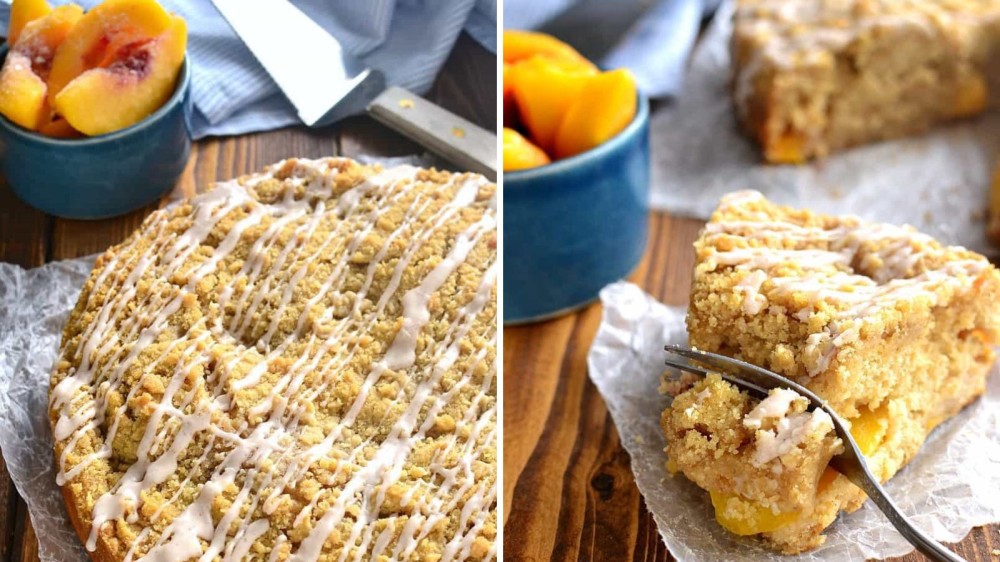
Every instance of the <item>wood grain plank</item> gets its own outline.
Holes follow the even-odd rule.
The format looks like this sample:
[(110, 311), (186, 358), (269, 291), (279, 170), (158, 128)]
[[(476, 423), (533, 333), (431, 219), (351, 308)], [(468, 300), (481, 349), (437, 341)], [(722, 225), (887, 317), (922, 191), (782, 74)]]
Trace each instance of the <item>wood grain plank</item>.
[[(585, 413), (586, 425), (581, 424), (581, 438), (586, 435), (600, 436), (600, 439), (581, 439), (594, 445), (595, 452), (592, 460), (581, 455), (576, 458), (577, 464), (586, 475), (586, 508), (587, 518), (583, 523), (584, 543), (580, 557), (592, 560), (614, 562), (628, 557), (626, 553), (636, 551), (639, 540), (639, 528), (634, 525), (621, 525), (621, 522), (633, 519), (642, 498), (633, 482), (630, 461), (620, 442), (618, 434), (597, 389), (588, 380), (584, 390), (584, 400), (581, 404)], [(599, 316), (600, 308), (595, 306), (592, 313)]]
[(0, 260), (26, 267), (35, 267), (45, 262), (52, 219), (43, 213), (30, 207), (15, 196), (4, 180), (0, 179)]
[(53, 260), (71, 259), (105, 251), (109, 246), (120, 243), (139, 226), (147, 215), (158, 207), (158, 203), (152, 203), (140, 209), (121, 217), (97, 221), (89, 221), (58, 218), (54, 219), (54, 224), (50, 257)]
[[(597, 536), (610, 538), (597, 527), (594, 533), (586, 533), (587, 521), (614, 521), (614, 518), (594, 517), (594, 498), (599, 500), (614, 492), (615, 465), (602, 458), (604, 440), (591, 436), (617, 437), (608, 435), (606, 410), (600, 397), (586, 379), (564, 378), (568, 392), (560, 393), (560, 400), (566, 410), (554, 414), (568, 426), (576, 416), (575, 432), (568, 437), (572, 446), (563, 478), (561, 509), (558, 524), (557, 546), (553, 553), (555, 558), (572, 560), (595, 545), (608, 546), (613, 551), (621, 551), (613, 540), (597, 540)], [(589, 306), (576, 315), (577, 320), (562, 363), (562, 372), (586, 371), (586, 351), (600, 322), (600, 307)], [(588, 557), (594, 560), (602, 559), (598, 550)], [(629, 541), (627, 534), (619, 534), (613, 537)], [(584, 533), (577, 533), (577, 528), (584, 528)]]
[(235, 154), (235, 145), (237, 141), (235, 137), (225, 137), (218, 140), (220, 144), (215, 177), (216, 181), (232, 178), (241, 175), (236, 167)]
[(13, 542), (11, 544), (11, 562), (39, 562), (38, 553), (37, 537), (34, 532), (27, 510), (26, 504), (19, 497), (14, 512), (16, 520), (15, 534)]
[(687, 218), (671, 217), (663, 214), (660, 219), (665, 222), (665, 231), (663, 235), (669, 242), (666, 247), (665, 256), (665, 261), (669, 264), (660, 283), (647, 289), (665, 303), (673, 305), (683, 305), (687, 303), (690, 290), (695, 259), (693, 248), (693, 244), (699, 232), (703, 225), (703, 221)]
[(643, 539), (643, 548), (640, 552), (637, 548), (632, 560), (647, 562), (645, 561), (651, 561), (666, 560), (670, 559), (669, 553), (659, 534), (655, 521), (647, 508), (644, 500), (640, 501), (639, 524), (639, 531)]
[(497, 82), (497, 64), (495, 55), (483, 49), (467, 33), (461, 33), (451, 53), (427, 97), (450, 111), (490, 131), (496, 130), (498, 101), (500, 95)]
[(37, 537), (30, 518), (25, 509), (23, 515), (24, 527), (23, 536), (21, 542), (21, 546), (19, 550), (20, 562), (39, 562), (39, 549)]
[(504, 329), (504, 373), (512, 372), (533, 373), (537, 380), (532, 384), (505, 384), (503, 397), (505, 413), (503, 422), (505, 447), (503, 463), (505, 496), (504, 516), (508, 517), (521, 506), (514, 506), (509, 503), (521, 473), (542, 437), (546, 424), (544, 413), (550, 411), (560, 379), (559, 374), (565, 349), (575, 323), (571, 317), (549, 322), (544, 343), (540, 338), (531, 338), (531, 327)]
[(219, 154), (220, 139), (212, 138), (200, 142), (196, 144), (193, 150), (193, 158), (195, 162), (193, 175), (194, 179), (194, 184), (192, 187), (192, 193), (196, 193), (204, 191), (207, 186), (221, 178), (217, 174)]
[(7, 471), (4, 459), (0, 455), (0, 561), (9, 562), (12, 558), (12, 548), (15, 538), (16, 516), (17, 505), (20, 500)]
[[(639, 495), (633, 484), (625, 494), (615, 493), (617, 482), (631, 474), (599, 394), (586, 377), (586, 351), (600, 322), (600, 306), (591, 305), (577, 314), (536, 325), (508, 328), (504, 332), (504, 373), (531, 373), (531, 384), (512, 383), (506, 374), (504, 392), (504, 470), (506, 537), (518, 537), (505, 543), (505, 558), (509, 560), (566, 560), (578, 558), (599, 559), (594, 554), (607, 553), (607, 560), (621, 560), (617, 544), (602, 552), (597, 549), (606, 545), (603, 525), (618, 516), (594, 517), (598, 500), (601, 514), (611, 510), (634, 513), (634, 504), (621, 511), (617, 502), (621, 500), (636, 502)], [(632, 278), (643, 278), (648, 268), (648, 258), (641, 261)], [(590, 438), (594, 435), (606, 435), (615, 444), (602, 447)], [(538, 536), (540, 526), (547, 540), (522, 542), (521, 536)]]
[(649, 231), (647, 243), (647, 250), (644, 257), (648, 264), (644, 276), (632, 276), (632, 281), (644, 287), (655, 287), (661, 285), (663, 277), (668, 270), (672, 269), (668, 261), (669, 246), (668, 239), (664, 232), (670, 221), (664, 215), (652, 214), (649, 220)]
[(423, 154), (424, 150), (415, 143), (384, 127), (374, 129), (368, 125), (369, 119), (365, 117), (352, 117), (343, 121), (340, 127), (339, 147), (342, 155), (355, 158), (365, 155), (379, 155), (385, 157), (395, 157), (417, 155)]
[[(515, 497), (519, 498), (510, 506), (510, 515), (505, 531), (505, 557), (509, 560), (534, 560), (561, 559), (556, 555), (557, 549), (565, 552), (564, 542), (568, 539), (574, 542), (579, 539), (571, 534), (567, 537), (566, 529), (560, 534), (560, 517), (562, 510), (564, 477), (569, 464), (569, 456), (575, 437), (575, 427), (580, 411), (574, 407), (581, 391), (580, 381), (567, 377), (559, 377), (552, 408), (545, 413), (559, 423), (547, 423), (532, 452), (529, 463), (533, 468), (544, 467), (544, 470), (532, 470), (523, 472), (516, 482)], [(505, 398), (505, 417), (513, 415), (506, 410), (507, 398)], [(576, 325), (574, 321), (570, 326), (569, 334)], [(560, 353), (560, 365), (565, 355)], [(521, 541), (525, 536), (534, 539)], [(579, 529), (572, 529), (573, 533), (579, 533)], [(509, 537), (517, 537), (512, 542)]]
[[(251, 137), (246, 139), (249, 145), (248, 164), (251, 169), (259, 169), (265, 165), (291, 157), (318, 158), (332, 156), (341, 154), (338, 138), (341, 126), (316, 129), (310, 129), (302, 127), (269, 132)], [(372, 123), (368, 122), (366, 126), (371, 129)]]
[(161, 200), (160, 204), (163, 205), (174, 199), (195, 196), (197, 183), (195, 174), (200, 157), (199, 150), (193, 148), (187, 163), (174, 189), (166, 196)]

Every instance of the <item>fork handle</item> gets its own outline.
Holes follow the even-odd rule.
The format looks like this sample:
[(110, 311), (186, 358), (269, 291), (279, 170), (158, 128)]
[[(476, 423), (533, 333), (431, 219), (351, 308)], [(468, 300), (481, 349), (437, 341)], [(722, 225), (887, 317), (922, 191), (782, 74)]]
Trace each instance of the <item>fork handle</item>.
[(864, 491), (867, 495), (879, 508), (897, 530), (923, 555), (936, 562), (966, 562), (966, 561), (914, 526), (887, 494), (877, 480), (869, 471), (864, 462), (856, 464), (848, 461), (842, 462), (835, 456), (831, 461), (831, 466)]

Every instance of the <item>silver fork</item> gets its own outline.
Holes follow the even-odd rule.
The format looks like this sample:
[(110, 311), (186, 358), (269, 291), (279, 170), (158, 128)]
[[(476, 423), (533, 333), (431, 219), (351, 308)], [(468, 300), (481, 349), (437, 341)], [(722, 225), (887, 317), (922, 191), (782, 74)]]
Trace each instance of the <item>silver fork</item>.
[[(749, 363), (721, 355), (676, 345), (666, 345), (665, 351), (710, 367), (725, 380), (758, 398), (764, 399), (770, 390), (776, 388), (788, 388), (803, 396), (810, 402), (809, 409), (819, 408), (831, 416), (836, 433), (844, 443), (844, 451), (832, 458), (830, 465), (866, 493), (900, 533), (921, 553), (930, 559), (939, 562), (964, 562), (964, 560), (915, 527), (891, 499), (869, 469), (864, 457), (843, 420), (825, 401), (807, 388), (768, 370)], [(709, 371), (704, 368), (667, 358), (666, 363), (670, 367), (702, 376), (708, 375)]]

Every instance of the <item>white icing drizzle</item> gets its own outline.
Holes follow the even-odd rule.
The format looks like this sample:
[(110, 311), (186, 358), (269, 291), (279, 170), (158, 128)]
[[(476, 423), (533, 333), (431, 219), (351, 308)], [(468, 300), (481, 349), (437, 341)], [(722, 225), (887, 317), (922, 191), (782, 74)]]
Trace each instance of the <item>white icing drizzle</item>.
[[(747, 273), (732, 288), (741, 299), (743, 312), (749, 316), (763, 313), (770, 303), (781, 302), (794, 318), (806, 323), (824, 305), (828, 316), (821, 331), (809, 335), (802, 358), (811, 376), (828, 368), (838, 348), (859, 340), (865, 322), (871, 321), (879, 312), (908, 301), (923, 300), (931, 306), (937, 306), (971, 289), (976, 278), (991, 266), (986, 259), (957, 247), (943, 247), (910, 227), (870, 223), (854, 217), (844, 217), (829, 227), (806, 226), (772, 218), (758, 208), (768, 204), (759, 192), (742, 191), (724, 197), (716, 214), (717, 219), (706, 226), (701, 243), (703, 255), (697, 269), (697, 275), (729, 267)], [(959, 257), (944, 258), (949, 253), (954, 253)]]
[[(403, 278), (422, 247), (477, 201), (485, 179), (466, 175), (452, 197), (431, 212), (436, 196), (411, 189), (418, 170), (407, 165), (387, 170), (340, 194), (332, 208), (323, 201), (333, 195), (333, 160), (296, 160), (280, 200), (262, 205), (246, 189), (270, 178), (285, 165), (280, 162), (263, 174), (225, 183), (191, 200), (191, 225), (178, 235), (165, 235), (169, 210), (155, 212), (144, 225), (147, 234), (107, 257), (96, 275), (94, 287), (107, 287), (106, 298), (82, 334), (71, 362), (78, 364), (51, 390), (50, 407), (60, 414), (52, 431), (65, 448), (59, 460), (59, 485), (65, 485), (97, 460), (109, 458), (122, 418), (106, 419), (109, 396), (124, 384), (123, 378), (171, 326), (169, 321), (198, 298), (198, 286), (214, 282), (216, 269), (240, 247), (247, 248), (242, 264), (229, 283), (219, 289), (211, 322), (198, 316), (146, 362), (123, 402), (129, 405), (155, 372), (169, 372), (160, 401), (150, 405), (134, 461), (110, 490), (96, 500), (87, 548), (93, 552), (101, 527), (119, 518), (135, 524), (145, 494), (177, 474), (179, 458), (200, 435), (208, 441), (198, 463), (192, 465), (172, 498), (164, 498), (149, 520), (156, 522), (168, 508), (177, 514), (154, 542), (148, 527), (141, 530), (125, 558), (131, 562), (141, 544), (147, 561), (240, 560), (249, 556), (255, 542), (272, 528), (269, 520), (258, 513), (271, 514), (321, 459), (335, 460), (329, 493), (316, 492), (294, 524), (316, 520), (301, 541), (278, 534), (268, 560), (278, 560), (283, 549), (293, 548), (289, 560), (316, 561), (332, 532), (348, 527), (339, 560), (410, 559), (439, 523), (461, 506), (457, 532), (444, 543), (441, 561), (466, 559), (485, 539), (481, 536), (496, 501), (495, 481), (475, 475), (488, 462), (488, 474), (495, 474), (495, 461), (481, 458), (484, 444), (496, 440), (494, 322), (484, 334), (471, 332), (495, 294), (497, 266), (489, 265), (471, 298), (451, 318), (433, 319), (435, 327), (448, 326), (444, 338), (424, 338), (433, 299), (449, 280), (473, 274), (462, 270), (470, 252), (496, 231), (495, 206), (487, 200), (482, 217), (454, 236), (446, 253), (416, 284)], [(405, 283), (398, 332), (364, 378), (345, 414), (318, 442), (306, 436), (312, 405), (328, 400), (327, 389), (340, 381), (340, 371), (359, 353), (366, 333), (388, 317), (391, 298)], [(342, 439), (361, 437), (354, 425), (377, 384), (386, 377), (408, 377), (413, 387), (401, 385), (391, 403), (398, 413), (385, 433), (372, 433), (344, 457), (334, 446)], [(380, 515), (413, 453), (443, 418), (450, 421), (429, 464), (418, 464), (427, 476), (404, 481), (411, 487), (396, 503), (407, 508), (407, 517)], [(400, 226), (382, 237), (360, 288), (347, 289), (345, 271), (384, 213), (402, 212)], [(237, 391), (266, 383), (272, 390), (248, 411), (251, 418), (234, 427), (225, 421)], [(313, 276), (312, 265), (321, 254), (333, 265), (297, 317), (285, 318), (293, 298)], [(69, 464), (80, 438), (106, 426), (103, 444)], [(366, 300), (380, 266), (393, 272), (374, 305)], [(270, 366), (297, 344), (302, 351), (288, 367), (274, 374)], [(206, 480), (188, 504), (179, 493), (195, 478)], [(221, 235), (216, 227), (237, 208), (245, 214)], [(163, 292), (147, 282), (152, 271), (176, 290)], [(448, 415), (462, 394), (469, 403), (458, 420)], [(292, 337), (272, 342), (282, 322), (295, 327)], [(310, 247), (320, 224), (334, 225), (329, 235)], [(253, 365), (240, 380), (227, 380), (239, 364)], [(211, 356), (206, 353), (211, 341), (229, 346)], [(384, 260), (392, 247), (403, 250), (396, 262)], [(213, 509), (224, 495), (227, 507), (213, 518)], [(494, 540), (489, 540), (485, 561), (496, 557)], [(323, 515), (314, 517), (320, 497), (325, 501)], [(191, 376), (214, 366), (211, 377)], [(373, 203), (362, 217), (360, 202)], [(96, 393), (79, 392), (97, 383)], [(99, 295), (89, 294), (88, 310)]]
[(768, 302), (767, 297), (761, 293), (761, 286), (767, 279), (767, 275), (762, 269), (755, 269), (735, 286), (735, 291), (741, 294), (743, 299), (743, 309), (746, 314), (751, 315), (757, 314), (767, 306)]
[(463, 261), (484, 232), (495, 227), (495, 221), (490, 215), (485, 215), (472, 229), (459, 235), (454, 247), (446, 258), (431, 271), (421, 284), (407, 292), (403, 298), (403, 324), (396, 338), (386, 354), (386, 366), (391, 369), (406, 369), (415, 362), (417, 338), (421, 330), (430, 319), (428, 300)]
[[(744, 417), (743, 424), (747, 428), (755, 431), (756, 442), (752, 462), (758, 468), (800, 446), (810, 434), (818, 433), (825, 434), (833, 430), (832, 420), (828, 414), (819, 408), (810, 412), (804, 411), (809, 401), (793, 390), (782, 388), (777, 388), (770, 391), (769, 395)], [(772, 423), (767, 427), (763, 427), (769, 419)]]

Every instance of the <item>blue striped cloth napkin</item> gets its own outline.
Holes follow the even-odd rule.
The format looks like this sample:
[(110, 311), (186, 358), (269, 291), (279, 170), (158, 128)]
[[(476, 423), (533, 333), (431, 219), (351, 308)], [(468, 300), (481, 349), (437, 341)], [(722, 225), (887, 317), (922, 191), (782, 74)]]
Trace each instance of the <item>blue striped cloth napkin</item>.
[[(717, 8), (720, 0), (657, 0), (645, 10), (638, 20), (599, 63), (604, 68), (627, 68), (632, 71), (641, 90), (652, 98), (674, 97), (680, 92), (688, 60), (703, 18)], [(504, 4), (504, 26), (513, 29), (537, 29), (567, 11), (598, 0), (506, 0)]]
[[(446, 2), (395, 0), (340, 1), (336, 0), (294, 0), (294, 4), (340, 41), (347, 51), (357, 56), (370, 67), (383, 70), (388, 85), (398, 85), (422, 94), (429, 89), (462, 30), (466, 30), (473, 38), (489, 50), (496, 52), (497, 0), (450, 0)], [(274, 129), (299, 123), (296, 112), (266, 72), (208, 0), (159, 0), (167, 9), (183, 16), (189, 25), (189, 52), (192, 63), (192, 92), (195, 110), (192, 122), (193, 136), (228, 135)], [(0, 29), (6, 29), (9, 18), (9, 6), (0, 1)], [(303, 53), (304, 57), (314, 57), (320, 70), (323, 59), (322, 53)], [(74, 0), (85, 7), (96, 5), (101, 0)], [(247, 9), (252, 10), (253, 2), (247, 2)]]

